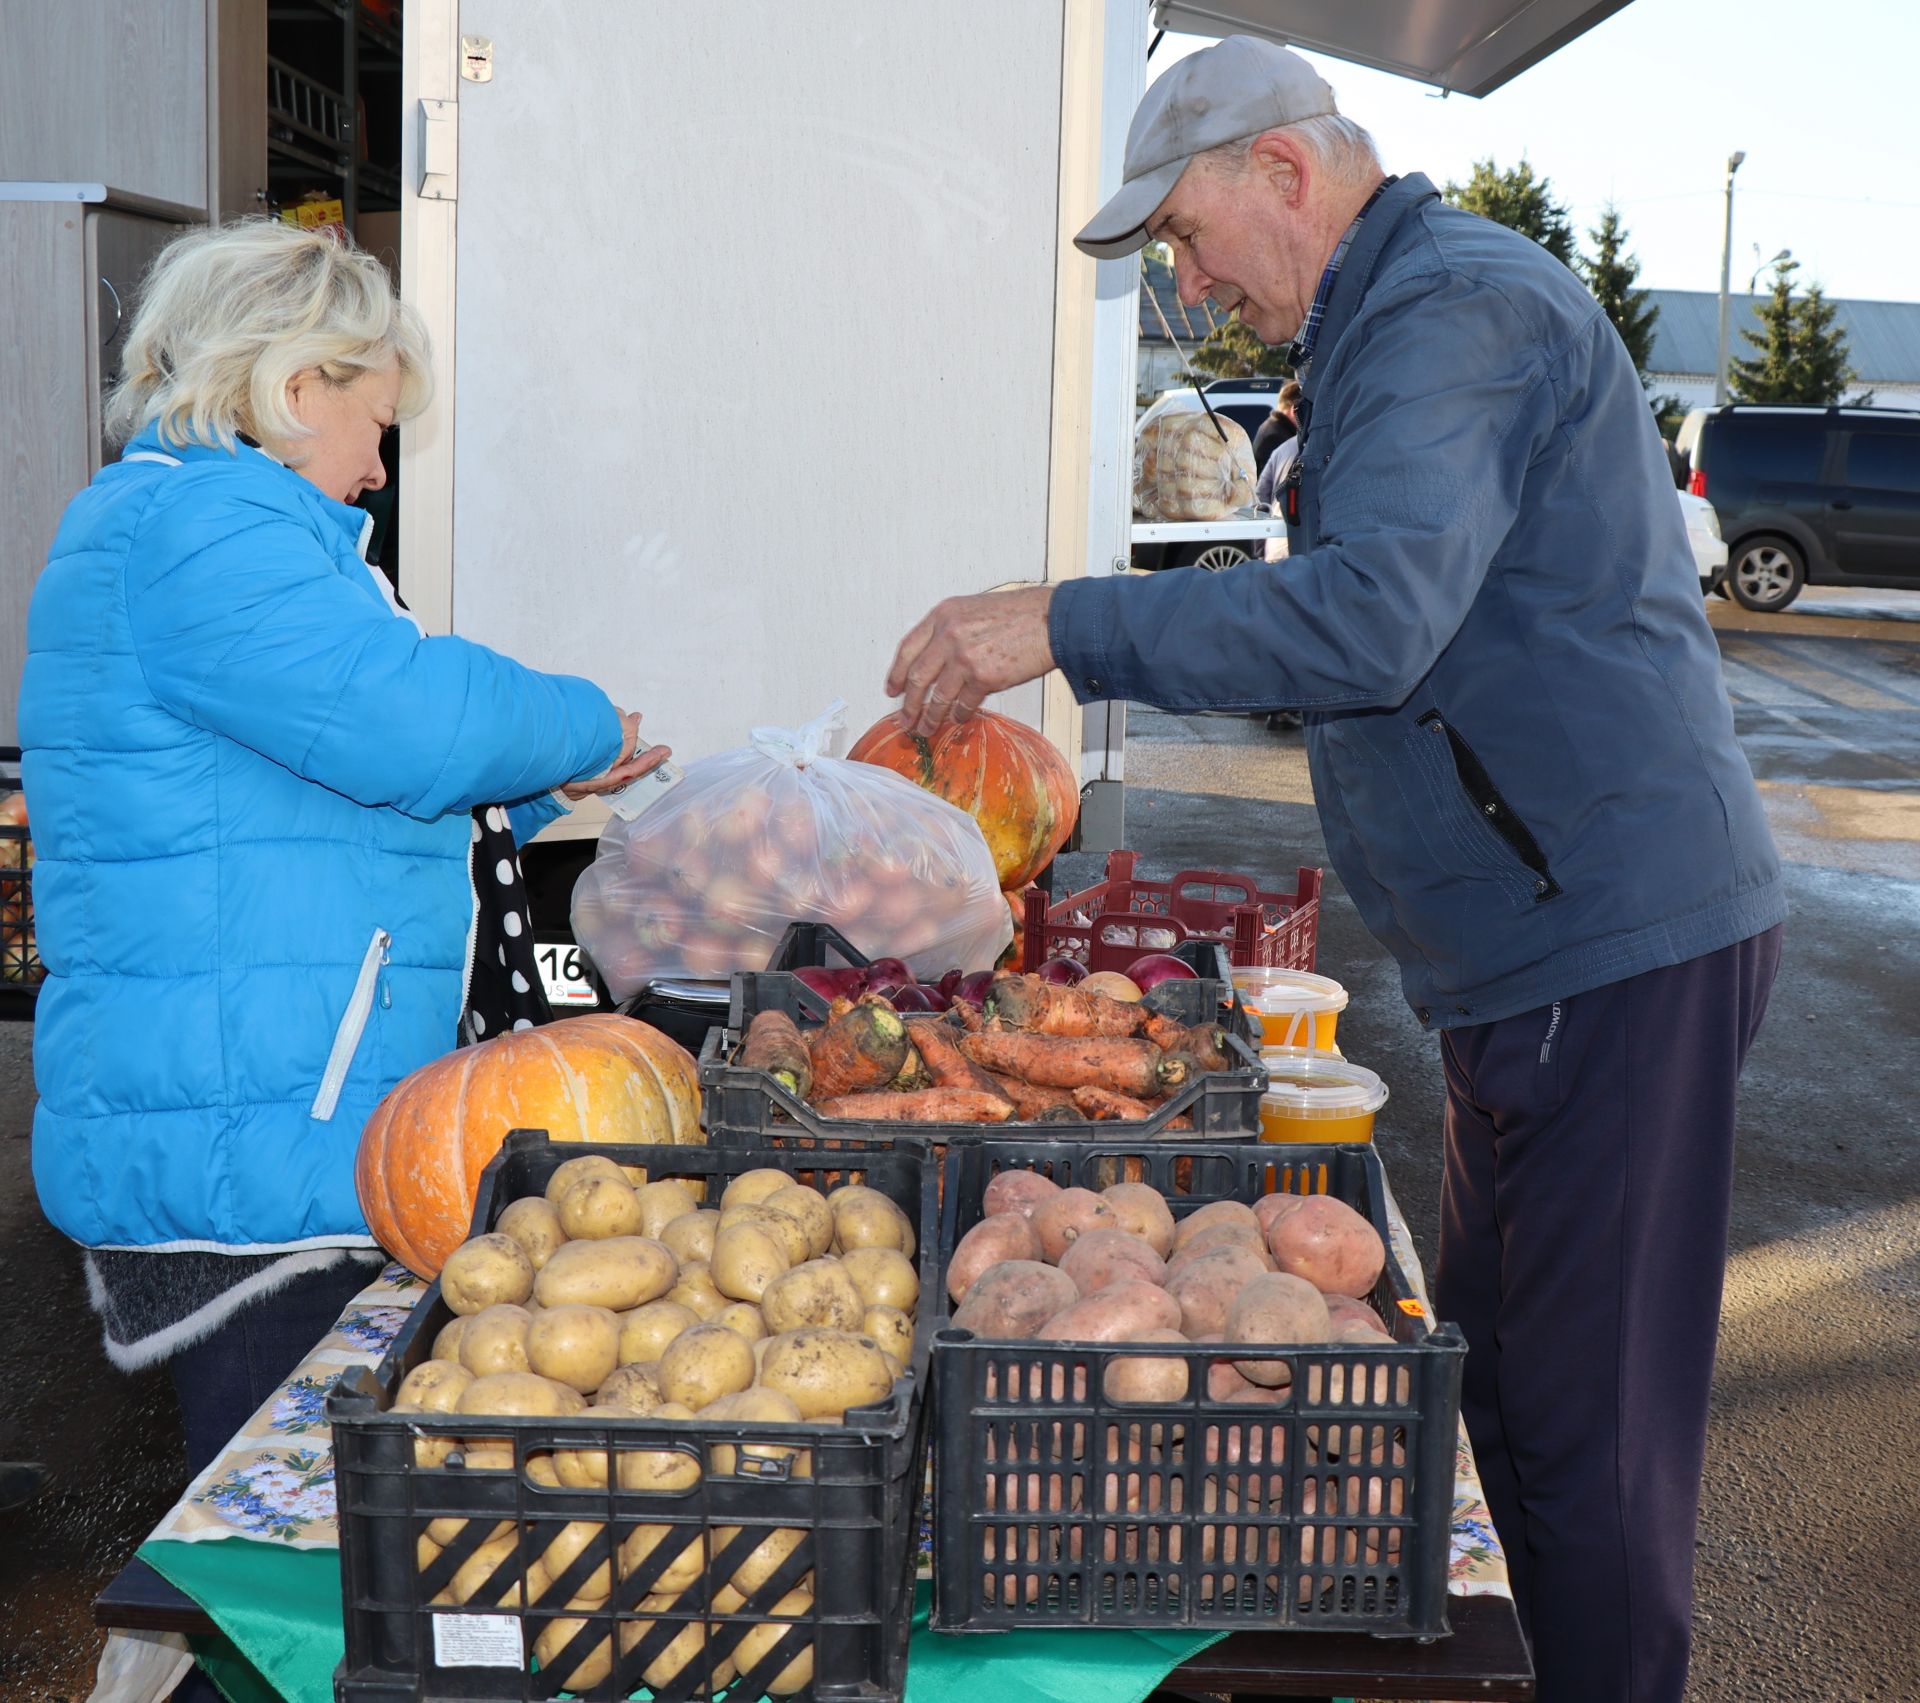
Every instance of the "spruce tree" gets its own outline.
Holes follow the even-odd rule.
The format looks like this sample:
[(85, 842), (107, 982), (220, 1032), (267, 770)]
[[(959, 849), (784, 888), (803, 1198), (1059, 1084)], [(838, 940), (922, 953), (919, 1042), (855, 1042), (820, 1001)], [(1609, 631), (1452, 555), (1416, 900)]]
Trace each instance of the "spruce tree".
[(1847, 385), (1854, 379), (1845, 333), (1835, 325), (1836, 310), (1816, 283), (1796, 300), (1792, 291), (1799, 264), (1788, 255), (1776, 262), (1770, 295), (1759, 311), (1760, 331), (1742, 328), (1742, 338), (1756, 351), (1753, 356), (1731, 360), (1731, 391), (1737, 401), (1756, 403), (1830, 405), (1839, 402)]
[(1246, 325), (1235, 319), (1221, 322), (1197, 347), (1190, 350), (1192, 364), (1201, 374), (1225, 378), (1260, 376), (1291, 377), (1292, 369), (1287, 361), (1288, 345), (1272, 346), (1265, 343)]
[(1637, 257), (1626, 251), (1626, 233), (1618, 210), (1610, 203), (1604, 208), (1599, 224), (1588, 233), (1595, 248), (1591, 258), (1582, 258), (1579, 268), (1589, 288), (1623, 341), (1644, 386), (1647, 382), (1658, 312), (1646, 292), (1635, 287), (1641, 269)]
[(1443, 193), (1449, 203), (1497, 222), (1532, 238), (1570, 268), (1575, 267), (1575, 236), (1565, 206), (1554, 201), (1548, 179), (1537, 176), (1524, 156), (1519, 166), (1502, 171), (1491, 158), (1476, 162), (1466, 184), (1447, 183)]

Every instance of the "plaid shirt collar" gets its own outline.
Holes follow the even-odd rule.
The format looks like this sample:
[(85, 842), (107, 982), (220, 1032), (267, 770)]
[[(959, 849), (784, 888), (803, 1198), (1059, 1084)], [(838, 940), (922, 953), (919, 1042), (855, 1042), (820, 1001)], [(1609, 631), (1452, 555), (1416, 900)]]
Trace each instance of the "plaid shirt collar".
[(1384, 192), (1399, 179), (1390, 174), (1381, 182), (1348, 226), (1325, 267), (1308, 313), (1289, 351), (1289, 361), (1297, 377), (1303, 375), (1314, 357), (1316, 341), (1336, 279), (1345, 257), (1364, 220)]

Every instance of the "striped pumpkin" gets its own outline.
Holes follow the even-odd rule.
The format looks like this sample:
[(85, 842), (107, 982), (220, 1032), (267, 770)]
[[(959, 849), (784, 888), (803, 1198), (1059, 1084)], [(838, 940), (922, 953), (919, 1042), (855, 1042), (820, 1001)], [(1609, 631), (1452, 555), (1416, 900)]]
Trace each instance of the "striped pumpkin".
[(557, 1142), (701, 1144), (697, 1066), (685, 1050), (645, 1022), (596, 1013), (508, 1034), (447, 1054), (404, 1077), (379, 1104), (362, 1133), (355, 1167), (359, 1201), (373, 1235), (387, 1251), (423, 1278), (432, 1278), (470, 1230), (480, 1176), (512, 1128), (544, 1129)]
[(1028, 725), (992, 712), (979, 711), (965, 722), (945, 726), (929, 740), (906, 733), (898, 711), (872, 726), (848, 752), (849, 758), (890, 769), (971, 814), (980, 827), (995, 862), (999, 886), (1004, 890), (1021, 890), (1044, 869), (1071, 834), (1077, 818), (1079, 794), (1071, 767), (1053, 744)]

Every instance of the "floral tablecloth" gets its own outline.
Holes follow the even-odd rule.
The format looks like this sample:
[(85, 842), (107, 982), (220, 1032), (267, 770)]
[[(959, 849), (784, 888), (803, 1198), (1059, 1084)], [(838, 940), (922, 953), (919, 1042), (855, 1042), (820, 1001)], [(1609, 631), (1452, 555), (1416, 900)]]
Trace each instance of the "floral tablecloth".
[[(147, 1540), (191, 1542), (240, 1537), (296, 1548), (338, 1549), (332, 1460), (323, 1409), (325, 1392), (347, 1367), (376, 1364), (427, 1286), (394, 1263), (347, 1306), (334, 1329), (235, 1437), (227, 1449), (192, 1485)], [(1463, 1429), (1457, 1440), (1449, 1590), (1452, 1595), (1511, 1595), (1506, 1566)], [(1425, 1305), (1430, 1306), (1410, 1233), (1389, 1191), (1389, 1217), (1393, 1252)]]
[[(376, 1365), (427, 1287), (399, 1265), (390, 1265), (346, 1307), (336, 1325), (191, 1486), (141, 1547), (140, 1556), (203, 1606), (220, 1627), (223, 1636), (196, 1649), (231, 1699), (329, 1703), (341, 1644), (335, 1489), (325, 1393), (347, 1368)], [(1035, 1654), (1012, 1666), (1043, 1677), (1049, 1663), (1069, 1680), (1059, 1695), (1036, 1682), (1017, 1694), (1030, 1699), (1081, 1695), (1082, 1668), (1102, 1638), (1115, 1685), (1124, 1679), (1135, 1696), (1223, 1633), (1187, 1635), (1036, 1631), (1002, 1635), (994, 1650), (1013, 1651), (1010, 1639), (1027, 1639)], [(1511, 1596), (1506, 1568), (1464, 1432), (1458, 1438), (1449, 1581), (1450, 1594)], [(115, 1632), (109, 1642), (96, 1701), (155, 1703), (171, 1688), (177, 1666), (135, 1667), (148, 1656), (175, 1663), (186, 1659), (177, 1637)], [(916, 1630), (907, 1703), (944, 1703), (975, 1694), (977, 1676), (967, 1662), (983, 1654), (983, 1643)], [(1410, 1234), (1389, 1193), (1390, 1240), (1423, 1305), (1430, 1308)], [(1006, 1694), (1012, 1671), (1004, 1661), (995, 1666), (992, 1682)], [(132, 1665), (110, 1686), (107, 1673), (129, 1657)]]
[(332, 1330), (231, 1441), (226, 1449), (191, 1485), (146, 1541), (192, 1541), (244, 1537), (296, 1548), (337, 1549), (339, 1545), (330, 1436), (324, 1413), (325, 1393), (351, 1366), (375, 1366), (428, 1286), (403, 1267), (393, 1263), (348, 1304)]

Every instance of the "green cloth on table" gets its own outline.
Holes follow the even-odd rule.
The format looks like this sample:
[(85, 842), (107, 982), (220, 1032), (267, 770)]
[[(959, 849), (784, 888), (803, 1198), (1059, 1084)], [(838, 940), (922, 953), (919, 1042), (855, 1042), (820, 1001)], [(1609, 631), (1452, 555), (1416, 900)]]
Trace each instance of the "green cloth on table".
[(234, 1538), (196, 1542), (158, 1541), (141, 1546), (138, 1557), (203, 1608), (270, 1690), (249, 1695), (234, 1664), (220, 1664), (211, 1670), (234, 1703), (254, 1703), (255, 1697), (285, 1699), (287, 1703), (333, 1703), (333, 1676), (344, 1650), (338, 1551), (276, 1548), (248, 1538)]
[(1141, 1703), (1179, 1665), (1226, 1636), (1225, 1632), (1114, 1630), (1013, 1631), (948, 1636), (928, 1630), (929, 1587), (923, 1583), (918, 1590), (904, 1703), (1052, 1703)]
[[(213, 1675), (233, 1703), (333, 1703), (333, 1672), (344, 1654), (338, 1552), (273, 1548), (257, 1541), (237, 1538), (190, 1543), (163, 1541), (143, 1545), (138, 1556), (212, 1616), (241, 1660), (207, 1644)], [(1222, 1632), (1090, 1630), (1026, 1631), (950, 1636), (928, 1630), (929, 1587), (923, 1583), (917, 1592), (905, 1703), (979, 1703), (990, 1687), (993, 1703), (1080, 1703), (1092, 1696), (1104, 1703), (1140, 1703), (1174, 1668), (1226, 1635)], [(255, 1677), (271, 1689), (254, 1688)]]

